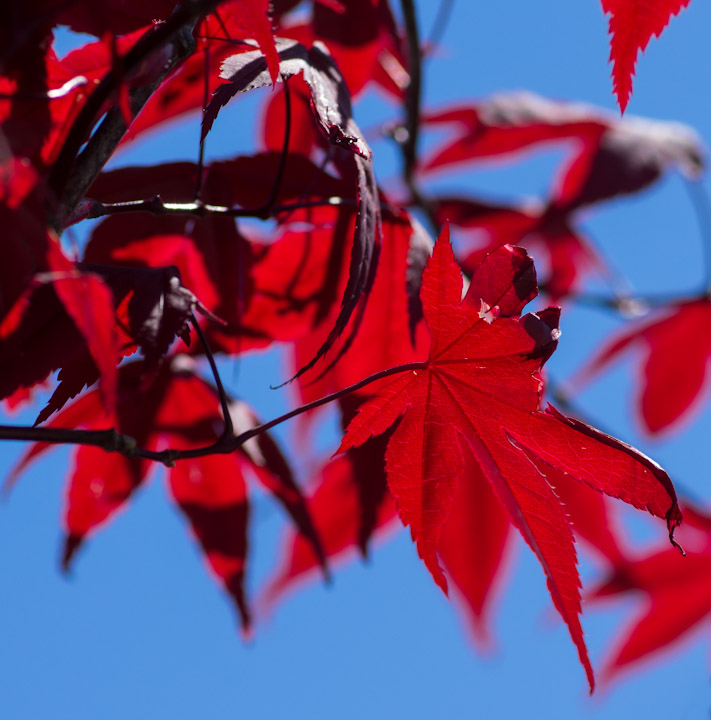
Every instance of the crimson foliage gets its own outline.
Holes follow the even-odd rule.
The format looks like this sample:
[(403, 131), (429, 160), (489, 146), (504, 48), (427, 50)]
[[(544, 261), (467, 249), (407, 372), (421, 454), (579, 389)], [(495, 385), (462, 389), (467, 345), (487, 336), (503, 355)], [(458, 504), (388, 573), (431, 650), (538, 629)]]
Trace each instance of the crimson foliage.
[[(32, 427), (3, 427), (0, 436), (32, 442), (8, 480), (13, 482), (30, 462), (57, 443), (76, 444), (64, 518), (66, 569), (82, 543), (130, 500), (158, 462), (168, 467), (168, 486), (214, 574), (236, 605), (244, 632), (251, 630), (252, 610), (244, 588), (248, 554), (249, 482), (258, 481), (281, 503), (293, 526), (281, 570), (266, 590), (262, 602), (273, 604), (296, 579), (353, 548), (367, 554), (371, 540), (399, 522), (409, 527), (418, 552), (439, 588), (456, 587), (478, 636), (486, 637), (490, 596), (514, 527), (542, 565), (554, 605), (569, 629), (592, 691), (595, 679), (583, 637), (575, 533), (592, 546), (611, 567), (595, 598), (639, 587), (652, 597), (651, 608), (610, 663), (610, 672), (664, 645), (708, 612), (709, 521), (702, 509), (690, 509), (693, 536), (686, 562), (673, 536), (682, 516), (670, 478), (654, 461), (624, 443), (545, 403), (545, 364), (558, 345), (559, 306), (521, 315), (539, 291), (530, 249), (546, 258), (543, 288), (551, 302), (567, 304), (590, 272), (609, 279), (608, 267), (577, 228), (579, 212), (619, 196), (638, 193), (674, 167), (695, 178), (703, 168), (703, 148), (693, 131), (677, 124), (612, 118), (594, 108), (518, 93), (420, 111), (421, 56), (412, 2), (403, 0), (398, 16), (386, 0), (136, 2), (17, 2), (0, 25), (0, 207), (5, 255), (0, 270), (0, 399), (14, 408), (49, 381), (53, 392)], [(585, 378), (637, 343), (648, 347), (641, 413), (650, 432), (661, 431), (684, 414), (701, 389), (709, 366), (708, 293), (667, 306), (663, 319), (626, 332), (592, 359)], [(540, 146), (563, 143), (572, 149), (545, 201), (509, 206), (426, 190), (429, 176), (491, 157), (513, 159)], [(290, 344), (292, 361), (288, 372), (304, 404), (264, 425), (243, 401), (227, 396), (214, 361), (278, 343)], [(307, 499), (269, 431), (274, 424), (329, 402), (337, 403), (346, 433), (336, 456), (324, 465)], [(629, 99), (636, 55), (688, 1), (602, 0), (610, 19), (614, 87), (623, 111)], [(191, 111), (203, 111), (198, 162), (101, 170), (121, 146)], [(377, 185), (372, 152), (353, 116), (352, 98), (374, 86), (404, 112), (404, 121), (386, 128), (403, 155), (402, 186), (387, 194)], [(264, 87), (263, 147), (251, 154), (205, 164), (202, 147), (224, 105)], [(603, 494), (664, 519), (672, 546), (649, 558), (629, 558)], [(53, 49), (53, 30), (62, 25), (97, 37), (60, 59)], [(69, 254), (61, 232), (100, 217), (79, 257)], [(425, 155), (418, 152), (418, 135), (431, 129), (445, 129), (445, 141)], [(690, 371), (680, 378), (673, 361), (683, 344)], [(450, 246), (449, 227), (480, 242)], [(676, 614), (675, 583), (685, 588), (685, 612)], [(262, 233), (239, 221), (241, 217), (265, 222)]]

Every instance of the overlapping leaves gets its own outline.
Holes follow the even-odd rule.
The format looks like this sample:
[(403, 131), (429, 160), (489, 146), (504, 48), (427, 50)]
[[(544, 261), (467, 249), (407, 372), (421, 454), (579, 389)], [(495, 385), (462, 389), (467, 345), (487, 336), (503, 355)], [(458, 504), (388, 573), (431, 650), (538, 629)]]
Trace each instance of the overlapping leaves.
[(544, 568), (553, 601), (569, 629), (592, 688), (595, 684), (578, 617), (580, 610), (579, 586), (572, 532), (566, 514), (549, 478), (549, 469), (666, 519), (671, 537), (681, 518), (671, 481), (656, 464), (628, 446), (577, 421), (566, 418), (552, 408), (540, 411), (541, 368), (558, 343), (558, 310), (550, 309), (518, 319), (521, 309), (537, 292), (531, 260), (521, 252), (506, 247), (488, 258), (462, 300), (462, 279), (446, 235), (440, 238), (424, 273), (421, 296), (431, 340), (430, 357), (421, 369), (413, 369), (395, 378), (361, 408), (344, 435), (340, 451), (363, 445), (371, 436), (383, 433), (399, 419), (385, 454), (388, 483), (403, 523), (409, 526), (419, 553), (437, 583), (446, 593), (447, 583), (438, 561), (442, 530), (455, 504), (459, 487), (473, 479), (463, 477), (462, 443), (468, 445), (479, 469)]

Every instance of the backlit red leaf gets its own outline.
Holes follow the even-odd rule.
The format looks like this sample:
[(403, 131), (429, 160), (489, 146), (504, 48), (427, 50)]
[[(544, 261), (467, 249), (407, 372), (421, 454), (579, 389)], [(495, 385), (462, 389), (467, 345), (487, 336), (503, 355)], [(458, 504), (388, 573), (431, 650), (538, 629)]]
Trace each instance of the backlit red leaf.
[[(330, 143), (347, 150), (348, 161), (341, 160), (339, 164), (355, 165), (354, 177), (357, 188), (357, 205), (355, 230), (348, 277), (339, 314), (333, 328), (312, 359), (298, 371), (297, 376), (311, 368), (328, 350), (342, 333), (360, 300), (367, 295), (373, 283), (382, 231), (381, 226), (379, 197), (371, 162), (371, 152), (352, 116), (350, 97), (340, 72), (330, 56), (319, 42), (309, 49), (294, 41), (282, 40), (277, 43), (281, 60), (280, 75), (284, 78), (300, 73), (311, 90), (311, 106), (320, 129)], [(259, 53), (248, 52), (228, 58), (223, 64), (221, 76), (230, 81), (219, 87), (205, 112), (203, 120), (203, 137), (208, 133), (220, 109), (237, 93), (265, 86), (269, 82), (264, 56)]]
[[(439, 240), (424, 273), (421, 296), (431, 340), (430, 357), (423, 367), (399, 374), (366, 403), (348, 427), (339, 450), (355, 448), (399, 421), (385, 452), (388, 483), (404, 525), (409, 525), (419, 553), (439, 586), (446, 591), (447, 584), (437, 558), (442, 533), (463, 478), (462, 444), (468, 444), (485, 480), (490, 483), (512, 521), (541, 562), (554, 604), (569, 628), (592, 689), (594, 682), (579, 620), (580, 602), (576, 555), (568, 516), (546, 474), (547, 467), (666, 519), (670, 535), (681, 520), (673, 487), (663, 470), (635, 450), (579, 422), (564, 417), (552, 409), (540, 412), (541, 368), (556, 346), (558, 311), (551, 309), (519, 319), (496, 313), (497, 298), (485, 299), (487, 287), (473, 282), (462, 300), (462, 277), (446, 235)], [(524, 257), (510, 267), (511, 284), (522, 301), (535, 291), (535, 275), (517, 273)], [(505, 299), (511, 296), (498, 287), (495, 293)]]
[(711, 516), (700, 508), (684, 507), (685, 523), (680, 530), (680, 536), (686, 551), (686, 558), (668, 548), (619, 559), (613, 570), (592, 595), (593, 600), (611, 599), (626, 593), (644, 594), (645, 605), (620, 636), (605, 664), (604, 676), (607, 681), (617, 677), (621, 672), (679, 642), (694, 630), (707, 629), (711, 609)]
[[(623, 332), (603, 347), (586, 365), (573, 380), (577, 384), (587, 382), (627, 351), (636, 350), (642, 360), (642, 372), (638, 374), (639, 382), (638, 412), (645, 428), (654, 434), (664, 431), (689, 414), (700, 398), (707, 381), (711, 356), (711, 342), (707, 330), (711, 322), (711, 302), (704, 298), (670, 307), (659, 319), (643, 323)], [(683, 356), (683, 367), (678, 361)]]
[(659, 37), (667, 25), (672, 16), (677, 14), (689, 4), (690, 0), (602, 0), (603, 11), (609, 15), (609, 30), (611, 37), (610, 60), (613, 64), (612, 76), (614, 89), (621, 111), (625, 112), (632, 90), (632, 80), (638, 53), (645, 50), (650, 39), (654, 36)]
[[(335, 457), (320, 470), (308, 502), (309, 511), (323, 545), (324, 551), (331, 564), (343, 562), (359, 548), (364, 551), (365, 531), (379, 539), (392, 527), (396, 516), (395, 505), (385, 485), (384, 460), (385, 442), (380, 439), (371, 445), (353, 449), (341, 456)], [(280, 569), (267, 586), (262, 597), (262, 603), (267, 611), (293, 586), (315, 576), (319, 563), (318, 557), (302, 535), (289, 532), (284, 544)]]

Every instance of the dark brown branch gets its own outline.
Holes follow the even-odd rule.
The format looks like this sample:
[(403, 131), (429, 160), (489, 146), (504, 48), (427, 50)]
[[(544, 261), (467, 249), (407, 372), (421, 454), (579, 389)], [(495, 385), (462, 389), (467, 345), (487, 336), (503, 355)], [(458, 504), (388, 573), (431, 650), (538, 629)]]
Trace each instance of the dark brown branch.
[(408, 183), (412, 180), (417, 160), (417, 149), (419, 134), (420, 110), (422, 78), (421, 65), (421, 52), (417, 19), (413, 0), (401, 0), (402, 9), (408, 46), (409, 74), (410, 78), (406, 93), (406, 99), (405, 103), (406, 117), (405, 127), (406, 133), (401, 144), (403, 154), (405, 179)]
[(437, 220), (432, 207), (418, 186), (415, 177), (420, 126), (420, 115), (422, 84), (422, 57), (416, 13), (413, 0), (401, 0), (401, 4), (408, 47), (408, 70), (410, 79), (407, 89), (405, 103), (406, 120), (400, 134), (396, 133), (395, 138), (399, 142), (403, 157), (403, 180), (412, 197), (412, 204), (418, 207), (424, 212), (435, 235), (439, 232)]
[[(89, 146), (82, 154), (82, 162), (77, 162), (80, 149), (90, 134), (103, 107), (117, 88), (120, 78), (116, 68), (112, 68), (95, 88), (80, 111), (66, 138), (49, 175), (49, 186), (54, 196), (61, 204), (60, 212), (71, 212), (95, 177), (91, 173), (98, 172), (125, 132), (125, 124), (118, 109), (111, 110), (94, 136), (101, 134), (101, 138), (92, 142), (92, 153), (106, 156), (103, 160), (91, 158), (87, 153)], [(173, 44), (173, 51), (166, 64), (165, 71), (157, 81), (131, 92), (131, 106), (134, 113), (142, 107), (169, 71), (195, 49), (191, 31), (197, 19), (212, 10), (220, 0), (193, 0), (179, 5), (167, 21), (149, 30), (122, 59), (122, 73), (130, 73), (154, 51), (164, 45)], [(80, 194), (75, 187), (75, 183), (85, 186)]]
[(174, 449), (155, 451), (137, 447), (135, 440), (112, 429), (102, 430), (84, 430), (19, 426), (0, 426), (0, 440), (14, 440), (60, 444), (85, 445), (99, 447), (108, 452), (118, 452), (126, 456), (152, 460), (171, 467), (177, 460), (202, 457), (215, 454), (229, 454), (235, 451), (251, 438), (257, 436), (294, 417), (338, 399), (346, 395), (359, 390), (374, 382), (399, 373), (424, 369), (428, 366), (426, 362), (413, 362), (378, 372), (348, 387), (294, 409), (266, 423), (257, 426), (237, 436), (229, 437), (224, 433), (216, 443), (208, 446), (186, 450)]
[[(606, 311), (612, 311), (626, 318), (646, 315), (649, 311), (669, 305), (675, 305), (699, 299), (703, 294), (690, 295), (686, 293), (681, 294), (639, 295), (632, 295), (623, 297), (602, 295), (587, 293), (578, 293), (565, 296), (563, 301), (600, 309)], [(544, 284), (540, 289), (545, 292)]]
[[(118, 106), (114, 106), (107, 113), (104, 119), (74, 162), (67, 178), (60, 199), (59, 213), (55, 220), (55, 230), (61, 227), (64, 214), (76, 207), (115, 150), (128, 130), (123, 114)], [(129, 94), (129, 102), (133, 118), (137, 115), (173, 67), (191, 54), (194, 44), (191, 33), (187, 30), (174, 42), (174, 51), (164, 71), (149, 85), (131, 90)]]
[(182, 203), (164, 202), (159, 195), (147, 199), (115, 203), (103, 203), (89, 198), (83, 207), (79, 208), (76, 214), (67, 218), (67, 226), (82, 219), (91, 219), (111, 215), (141, 212), (146, 212), (157, 215), (194, 215), (200, 217), (211, 215), (222, 215), (230, 217), (244, 217), (266, 219), (282, 213), (304, 208), (329, 206), (356, 205), (356, 201), (350, 198), (332, 197), (321, 200), (307, 201), (273, 206), (267, 210), (263, 207), (254, 209), (213, 205), (200, 202)]
[(194, 313), (191, 313), (191, 320), (201, 343), (211, 369), (219, 397), (224, 419), (224, 428), (219, 442), (234, 435), (232, 419), (229, 407), (229, 402), (217, 368), (213, 354), (202, 329), (199, 325), (195, 317)]
[(262, 209), (264, 212), (271, 213), (279, 193), (281, 186), (287, 162), (289, 151), (291, 128), (291, 99), (287, 75), (282, 77), (285, 106), (285, 122), (283, 142), (278, 167), (271, 189), (270, 194)]

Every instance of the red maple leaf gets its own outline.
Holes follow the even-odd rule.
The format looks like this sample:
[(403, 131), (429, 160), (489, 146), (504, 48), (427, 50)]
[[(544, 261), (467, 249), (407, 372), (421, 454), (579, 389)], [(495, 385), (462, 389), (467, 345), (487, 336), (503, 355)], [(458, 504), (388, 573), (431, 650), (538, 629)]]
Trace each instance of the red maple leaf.
[(644, 51), (653, 35), (659, 37), (667, 25), (672, 15), (678, 14), (681, 10), (689, 5), (690, 0), (602, 0), (603, 11), (609, 15), (609, 30), (611, 37), (610, 61), (614, 63), (612, 73), (614, 91), (617, 97), (621, 112), (625, 112), (632, 90), (632, 78), (634, 74), (636, 61), (639, 52)]
[[(353, 449), (332, 459), (319, 470), (308, 501), (309, 512), (330, 565), (344, 562), (354, 556), (357, 548), (365, 556), (372, 538), (379, 539), (394, 527), (397, 515), (395, 505), (387, 489), (384, 467), (384, 455), (387, 435), (361, 447)], [(314, 577), (320, 565), (319, 559), (311, 545), (299, 534), (289, 530), (283, 546), (281, 566), (263, 592), (261, 602), (265, 612), (269, 612), (277, 601), (294, 586)]]
[[(470, 448), (463, 446), (465, 482), (460, 483), (451, 513), (442, 531), (438, 553), (449, 580), (453, 583), (466, 623), (471, 628), (473, 639), (479, 646), (488, 647), (492, 642), (489, 629), (489, 616), (493, 608), (497, 592), (504, 582), (513, 539), (510, 516), (481, 470)], [(605, 496), (549, 466), (546, 470), (546, 478), (565, 508), (570, 524), (577, 538), (581, 539), (601, 557), (607, 561), (618, 561), (621, 555)]]
[[(711, 319), (711, 299), (702, 298), (670, 307), (661, 318), (635, 326), (625, 331), (608, 343), (586, 364), (573, 381), (574, 386), (585, 383), (627, 351), (639, 350), (642, 358), (642, 371), (636, 374), (640, 383), (638, 409), (644, 428), (654, 435), (665, 430), (689, 413), (700, 396), (708, 378), (708, 370), (711, 357), (711, 339), (707, 333)], [(683, 372), (679, 365), (679, 357), (684, 357)]]
[[(438, 552), (449, 580), (453, 583), (457, 602), (472, 633), (473, 640), (480, 646), (490, 646), (489, 618), (498, 589), (503, 585), (513, 540), (509, 516), (484, 477), (470, 450), (464, 445), (465, 474), (470, 480), (460, 485), (452, 512), (443, 529)], [(366, 557), (371, 540), (383, 540), (394, 528), (397, 512), (385, 478), (385, 451), (390, 436), (389, 432), (334, 458), (320, 470), (309, 500), (309, 508), (331, 567), (354, 558), (357, 549)], [(607, 561), (618, 562), (621, 556), (605, 496), (548, 468), (557, 494), (565, 506), (575, 534)], [(262, 605), (267, 613), (289, 590), (317, 576), (320, 561), (304, 537), (290, 530), (284, 542), (280, 567), (262, 594)], [(344, 419), (353, 417), (354, 409), (343, 406)]]
[[(185, 515), (213, 573), (229, 593), (239, 613), (244, 630), (248, 632), (251, 618), (243, 587), (247, 554), (249, 501), (245, 478), (252, 476), (274, 496), (313, 546), (317, 563), (325, 567), (324, 555), (303, 498), (289, 467), (275, 443), (266, 433), (251, 439), (235, 452), (182, 460), (169, 470), (168, 481), (171, 495)], [(143, 363), (137, 362), (122, 365), (119, 372), (118, 430), (134, 438), (138, 446), (148, 449), (170, 447), (184, 450), (210, 445), (219, 438), (223, 425), (219, 398), (215, 389), (186, 367), (187, 358), (166, 365), (146, 384)], [(66, 533), (63, 556), (64, 569), (68, 569), (76, 552), (88, 536), (114, 517), (146, 480), (150, 469), (150, 461), (106, 452), (98, 447), (82, 446), (76, 451), (68, 488), (64, 519)], [(101, 429), (111, 424), (95, 390), (83, 395), (51, 419), (47, 427)], [(240, 433), (258, 424), (255, 414), (243, 402), (231, 402), (230, 411), (235, 431)], [(11, 485), (27, 465), (52, 446), (40, 442), (30, 446), (8, 479)]]
[(314, 3), (312, 16), (309, 22), (288, 22), (280, 26), (278, 30), (280, 36), (291, 38), (310, 46), (317, 40), (325, 43), (342, 73), (352, 95), (356, 96), (373, 83), (389, 95), (398, 99), (402, 98), (409, 81), (406, 58), (403, 52), (394, 19), (387, 0), (341, 0), (337, 3), (329, 2)]
[[(309, 373), (298, 380), (303, 402), (310, 402), (322, 396), (354, 384), (368, 375), (424, 357), (422, 317), (418, 294), (423, 268), (432, 246), (432, 239), (405, 211), (397, 215), (388, 212), (383, 215), (383, 242), (375, 279), (364, 310), (352, 321), (343, 336), (326, 356), (327, 366), (316, 375)], [(296, 370), (312, 357), (332, 327), (338, 308), (333, 306), (326, 317), (315, 317), (319, 321), (313, 331), (298, 338), (294, 346), (294, 365)], [(309, 258), (328, 249), (329, 239), (311, 238)], [(303, 274), (312, 278), (316, 273), (302, 261)], [(377, 387), (370, 385), (362, 393), (372, 394)], [(339, 283), (344, 286), (346, 278), (343, 272)], [(324, 264), (321, 272), (327, 272)], [(335, 237), (330, 244), (335, 245)]]
[(711, 515), (706, 511), (686, 505), (684, 509), (684, 522), (680, 538), (685, 546), (686, 558), (668, 548), (620, 560), (610, 574), (590, 596), (595, 600), (613, 598), (628, 593), (641, 593), (646, 596), (646, 603), (641, 613), (629, 624), (626, 632), (620, 636), (615, 648), (606, 661), (604, 675), (605, 679), (612, 679), (622, 671), (676, 643), (695, 629), (708, 628), (708, 622), (711, 617)]
[(665, 519), (671, 536), (681, 518), (671, 481), (660, 467), (630, 447), (582, 423), (564, 417), (553, 408), (540, 411), (542, 365), (557, 346), (559, 310), (551, 308), (519, 319), (515, 317), (536, 292), (535, 273), (524, 251), (505, 246), (490, 257), (490, 266), (462, 297), (462, 280), (445, 229), (424, 272), (421, 295), (425, 319), (431, 335), (430, 355), (423, 367), (400, 374), (363, 406), (346, 431), (339, 452), (356, 447), (388, 429), (399, 419), (385, 454), (388, 483), (403, 523), (410, 528), (419, 553), (438, 585), (447, 592), (447, 582), (438, 561), (441, 534), (464, 479), (461, 443), (468, 443), (484, 478), (491, 484), (510, 517), (543, 566), (553, 601), (567, 625), (592, 689), (594, 680), (578, 616), (580, 610), (579, 581), (573, 537), (567, 514), (548, 477), (550, 468)]
[(704, 165), (705, 149), (699, 137), (690, 127), (676, 123), (635, 118), (621, 119), (591, 105), (553, 100), (527, 91), (498, 93), (479, 101), (428, 114), (423, 119), (425, 126), (448, 126), (454, 135), (431, 151), (419, 168), (422, 173), (430, 173), (463, 163), (522, 154), (551, 144), (574, 141), (571, 159), (552, 195), (556, 205), (568, 210), (645, 188), (671, 166), (677, 166), (687, 175), (697, 177)]
[(636, 193), (651, 185), (673, 166), (689, 177), (697, 177), (705, 164), (703, 144), (692, 128), (666, 122), (612, 118), (599, 109), (579, 103), (553, 101), (529, 92), (515, 92), (496, 95), (468, 106), (458, 107), (426, 117), (428, 124), (452, 126), (453, 137), (445, 142), (424, 161), (421, 172), (428, 173), (466, 162), (479, 162), (491, 158), (499, 159), (533, 150), (545, 144), (566, 142), (571, 148), (569, 158), (561, 165), (547, 199), (501, 204), (466, 196), (439, 197), (431, 200), (438, 218), (486, 236), (484, 247), (478, 247), (465, 270), (493, 248), (504, 243), (531, 246), (544, 251), (548, 257), (549, 273), (545, 283), (546, 290), (554, 301), (570, 293), (585, 272), (595, 270), (605, 275), (607, 269), (577, 227), (580, 211), (621, 195)]
[[(49, 272), (37, 273), (0, 322), (0, 347), (2, 354), (3, 381), (0, 385), (0, 397), (7, 397), (21, 388), (28, 388), (45, 380), (52, 370), (60, 368), (60, 387), (71, 385), (70, 393), (55, 405), (53, 401), (59, 397), (56, 393), (50, 402), (56, 409), (83, 388), (101, 378), (101, 389), (107, 411), (112, 415), (116, 402), (116, 366), (121, 357), (119, 335), (121, 330), (115, 327), (114, 295), (108, 284), (97, 274), (85, 271), (66, 257), (55, 239), (48, 236), (45, 260)], [(15, 361), (17, 356), (24, 358), (22, 364)], [(36, 423), (47, 416), (42, 412)]]

